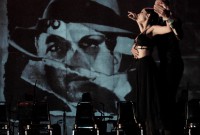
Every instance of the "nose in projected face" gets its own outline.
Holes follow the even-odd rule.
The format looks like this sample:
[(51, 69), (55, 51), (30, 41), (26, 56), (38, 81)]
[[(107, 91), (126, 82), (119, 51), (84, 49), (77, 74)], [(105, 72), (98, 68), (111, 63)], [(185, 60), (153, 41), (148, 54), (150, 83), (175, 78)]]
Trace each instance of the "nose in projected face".
[(92, 70), (96, 72), (102, 73), (107, 75), (111, 75), (118, 71), (121, 55), (117, 53), (111, 53), (107, 46), (105, 41), (106, 41), (105, 35), (87, 27), (81, 24), (73, 23), (69, 23), (67, 24), (61, 21), (59, 23), (59, 27), (55, 28), (51, 27), (52, 26), (48, 27), (47, 32), (43, 33), (38, 36), (37, 49), (38, 55), (42, 57), (55, 60), (65, 64), (67, 66), (73, 68), (83, 68), (88, 70)]

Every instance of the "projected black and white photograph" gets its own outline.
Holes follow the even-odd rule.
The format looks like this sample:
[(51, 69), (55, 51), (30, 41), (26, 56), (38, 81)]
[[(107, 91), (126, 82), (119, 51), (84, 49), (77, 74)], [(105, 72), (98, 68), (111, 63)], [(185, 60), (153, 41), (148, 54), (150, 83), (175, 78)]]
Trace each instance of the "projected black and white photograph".
[(199, 18), (193, 16), (198, 16), (198, 4), (191, 1), (179, 0), (64, 0), (1, 0), (0, 5), (0, 44), (0, 121), (0, 134), (5, 135), (113, 135), (180, 135), (198, 135), (200, 131), (200, 61), (200, 41), (199, 37), (200, 31)]

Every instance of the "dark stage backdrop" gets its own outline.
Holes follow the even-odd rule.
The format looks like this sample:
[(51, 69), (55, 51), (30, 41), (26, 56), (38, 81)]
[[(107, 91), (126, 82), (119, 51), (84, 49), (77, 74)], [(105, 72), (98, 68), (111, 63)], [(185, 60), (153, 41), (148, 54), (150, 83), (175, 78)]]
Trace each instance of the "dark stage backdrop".
[[(5, 0), (0, 2), (0, 32), (0, 63), (0, 101), (5, 101), (9, 104), (13, 119), (15, 119), (17, 111), (17, 103), (27, 101), (44, 101), (48, 102), (52, 117), (56, 116), (53, 122), (57, 122), (57, 116), (62, 116), (64, 110), (69, 118), (75, 116), (76, 106), (81, 99), (83, 93), (88, 92), (91, 94), (95, 109), (97, 114), (104, 112), (107, 117), (116, 113), (116, 101), (133, 100), (131, 93), (134, 89), (131, 78), (134, 73), (134, 65), (130, 50), (134, 40), (135, 36), (139, 31), (135, 23), (127, 19), (127, 11), (133, 11), (138, 12), (144, 7), (148, 7), (153, 6), (154, 0), (108, 0), (95, 0), (91, 1), (83, 0), (66, 0), (65, 4), (56, 5), (58, 10), (52, 10), (52, 16), (64, 17), (65, 22), (58, 20), (45, 23), (49, 24), (43, 34), (38, 36), (35, 30), (38, 21), (44, 18), (44, 13), (50, 0)], [(200, 41), (199, 37), (200, 29), (199, 18), (193, 16), (198, 16), (198, 8), (194, 1), (181, 0), (171, 1), (176, 13), (183, 22), (184, 38), (180, 43), (182, 54), (184, 60), (185, 68), (184, 74), (179, 89), (179, 97), (182, 97), (189, 89), (189, 98), (199, 98), (200, 90)], [(8, 38), (17, 41), (17, 46), (8, 44)], [(73, 121), (68, 120), (68, 128), (72, 127)], [(51, 34), (62, 37), (61, 39), (48, 36)], [(66, 43), (62, 46), (54, 43), (57, 41)], [(54, 29), (48, 30), (49, 25), (57, 27)], [(36, 39), (40, 41), (37, 46), (35, 43)], [(45, 41), (49, 38), (49, 42)], [(156, 53), (155, 58), (157, 61)]]

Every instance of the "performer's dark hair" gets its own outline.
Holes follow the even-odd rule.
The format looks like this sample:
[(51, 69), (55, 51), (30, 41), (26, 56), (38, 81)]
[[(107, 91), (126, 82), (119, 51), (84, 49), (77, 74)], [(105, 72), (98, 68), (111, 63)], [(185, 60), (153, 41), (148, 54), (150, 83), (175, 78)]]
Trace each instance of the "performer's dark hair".
[(155, 13), (153, 8), (144, 8), (147, 13), (151, 15), (150, 16), (149, 19), (148, 24), (152, 26), (153, 25), (159, 24), (158, 23), (159, 17), (157, 13)]

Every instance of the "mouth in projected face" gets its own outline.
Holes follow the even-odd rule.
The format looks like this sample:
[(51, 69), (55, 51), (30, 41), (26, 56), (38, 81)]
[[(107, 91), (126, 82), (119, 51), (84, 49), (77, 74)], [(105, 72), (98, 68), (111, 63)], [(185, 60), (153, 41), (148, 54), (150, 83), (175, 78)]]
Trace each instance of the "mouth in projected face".
[(85, 85), (87, 85), (94, 82), (94, 81), (97, 77), (102, 75), (105, 76), (105, 75), (82, 68), (78, 67), (76, 68), (71, 66), (67, 66), (63, 67), (62, 64), (54, 61), (46, 59), (47, 60), (44, 60), (46, 65), (45, 66), (45, 71), (47, 78), (48, 83), (50, 86), (56, 93), (65, 97), (71, 102), (80, 101), (80, 100), (82, 93), (87, 91), (89, 90), (85, 88)]

